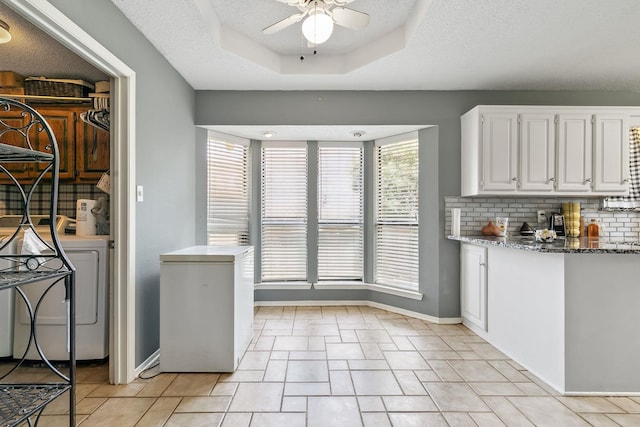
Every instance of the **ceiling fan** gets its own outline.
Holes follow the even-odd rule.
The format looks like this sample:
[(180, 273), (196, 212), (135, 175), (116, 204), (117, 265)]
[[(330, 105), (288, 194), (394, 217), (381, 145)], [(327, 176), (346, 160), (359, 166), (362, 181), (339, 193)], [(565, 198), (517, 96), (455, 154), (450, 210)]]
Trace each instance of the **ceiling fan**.
[(359, 30), (365, 28), (369, 22), (369, 15), (343, 6), (347, 5), (355, 0), (275, 0), (296, 7), (300, 12), (292, 15), (263, 29), (263, 34), (273, 34), (282, 30), (302, 20), (306, 17), (302, 25), (302, 30), (304, 37), (308, 40), (310, 44), (317, 45), (323, 43), (328, 40), (332, 33), (334, 23), (343, 27), (354, 30)]

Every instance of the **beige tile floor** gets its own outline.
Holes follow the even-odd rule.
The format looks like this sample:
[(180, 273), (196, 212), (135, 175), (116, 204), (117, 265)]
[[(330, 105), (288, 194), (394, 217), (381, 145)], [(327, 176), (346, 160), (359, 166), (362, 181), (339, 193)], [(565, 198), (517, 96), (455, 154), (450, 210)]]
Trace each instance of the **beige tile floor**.
[[(462, 325), (439, 325), (369, 307), (340, 306), (336, 307), (260, 307), (255, 311), (255, 336), (237, 371), (232, 374), (186, 374), (162, 373), (148, 379), (138, 379), (129, 385), (108, 385), (106, 366), (80, 368), (78, 378), (78, 424), (82, 426), (172, 426), (272, 427), (475, 426), (640, 426), (640, 397), (562, 397)], [(68, 425), (63, 400), (48, 407), (41, 424), (48, 426)]]

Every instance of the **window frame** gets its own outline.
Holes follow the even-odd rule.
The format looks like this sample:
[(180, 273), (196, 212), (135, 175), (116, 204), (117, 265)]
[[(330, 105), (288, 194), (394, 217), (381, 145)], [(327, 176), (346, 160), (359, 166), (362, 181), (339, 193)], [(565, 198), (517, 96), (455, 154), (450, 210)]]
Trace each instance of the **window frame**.
[[(316, 261), (317, 271), (316, 284), (335, 282), (354, 283), (363, 283), (365, 278), (365, 196), (365, 167), (364, 144), (361, 142), (347, 141), (319, 141), (317, 144), (317, 181), (317, 206), (318, 204), (316, 223), (317, 227), (316, 231), (317, 235), (317, 254)], [(323, 148), (332, 149), (358, 149), (360, 153), (359, 166), (360, 164), (359, 177), (359, 211), (360, 218), (349, 220), (344, 219), (338, 220), (332, 220), (322, 219), (321, 199), (322, 195), (322, 168), (321, 151)], [(332, 277), (321, 277), (321, 266), (322, 262), (321, 257), (321, 229), (323, 225), (346, 229), (359, 227), (360, 239), (359, 246), (361, 254), (359, 262), (359, 272), (349, 277), (345, 276), (341, 277), (337, 274)]]
[[(213, 202), (212, 198), (211, 177), (212, 173), (210, 168), (214, 162), (210, 159), (212, 142), (244, 147), (244, 164), (245, 162), (244, 175), (246, 197), (245, 201), (246, 205), (246, 217), (233, 219), (227, 218), (218, 218), (219, 221), (230, 223), (236, 221), (238, 225), (237, 245), (250, 245), (250, 239), (249, 233), (251, 220), (252, 187), (251, 182), (251, 148), (250, 141), (247, 139), (210, 130), (207, 133), (206, 149), (207, 165), (207, 180), (206, 187), (207, 195), (206, 228), (207, 232), (206, 241), (208, 245), (227, 245), (231, 243), (213, 242), (211, 235), (220, 229), (225, 230), (227, 226), (220, 224), (215, 224), (216, 220), (211, 217), (212, 210), (211, 205)], [(240, 223), (244, 223), (244, 227), (240, 226)]]
[[(373, 278), (374, 284), (409, 292), (419, 292), (420, 284), (420, 253), (419, 249), (420, 211), (420, 152), (419, 135), (417, 131), (380, 139), (374, 142), (374, 184), (375, 188), (374, 195), (374, 220), (373, 233), (375, 242), (372, 257), (374, 261)], [(417, 186), (414, 196), (416, 200), (415, 209), (415, 219), (407, 218), (395, 220), (382, 220), (378, 217), (380, 213), (379, 206), (380, 197), (379, 190), (380, 174), (379, 149), (383, 147), (403, 143), (416, 143), (416, 160), (417, 164), (416, 177)], [(416, 243), (414, 258), (408, 260), (414, 262), (416, 270), (411, 272), (411, 267), (405, 269), (408, 274), (414, 277), (414, 281), (397, 278), (381, 277), (381, 269), (384, 267), (380, 261), (380, 242), (379, 238), (381, 226), (392, 229), (405, 229), (410, 230)]]
[[(287, 284), (304, 283), (308, 283), (309, 279), (309, 238), (308, 234), (309, 212), (309, 148), (306, 141), (263, 141), (261, 145), (260, 154), (260, 198), (259, 202), (260, 222), (258, 228), (260, 235), (260, 254), (261, 258), (260, 263), (261, 268), (259, 273), (260, 283), (282, 283)], [(304, 217), (301, 217), (297, 220), (288, 220), (284, 217), (275, 217), (265, 219), (265, 186), (267, 185), (264, 178), (265, 158), (265, 150), (274, 149), (302, 149), (303, 147), (305, 151), (305, 185), (304, 189), (305, 201), (305, 210)], [(305, 253), (304, 269), (305, 273), (303, 278), (286, 277), (284, 273), (280, 278), (269, 275), (265, 268), (266, 261), (264, 248), (265, 246), (265, 227), (302, 227), (304, 230)]]

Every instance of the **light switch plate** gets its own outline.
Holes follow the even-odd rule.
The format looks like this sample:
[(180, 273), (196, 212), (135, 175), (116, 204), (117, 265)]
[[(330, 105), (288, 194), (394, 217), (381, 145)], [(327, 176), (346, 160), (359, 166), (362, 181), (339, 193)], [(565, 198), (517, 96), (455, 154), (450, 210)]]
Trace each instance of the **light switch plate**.
[(537, 222), (540, 223), (546, 223), (547, 218), (546, 213), (544, 210), (538, 210), (537, 213)]
[(143, 186), (141, 185), (137, 185), (136, 190), (136, 196), (137, 202), (143, 202), (144, 195), (143, 192)]

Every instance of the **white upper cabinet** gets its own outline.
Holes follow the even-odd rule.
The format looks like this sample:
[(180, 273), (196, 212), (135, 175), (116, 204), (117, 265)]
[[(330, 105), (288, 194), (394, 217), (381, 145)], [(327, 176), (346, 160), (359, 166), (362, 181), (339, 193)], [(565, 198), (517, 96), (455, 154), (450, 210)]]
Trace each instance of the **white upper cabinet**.
[(461, 168), (461, 196), (493, 195), (597, 196), (629, 194), (629, 116), (640, 114), (638, 108), (605, 107), (524, 106), (478, 106), (461, 116)]
[(485, 191), (517, 191), (517, 114), (509, 113), (487, 113), (482, 115), (482, 173), (481, 187)]
[(629, 127), (626, 116), (603, 114), (596, 114), (594, 120), (595, 137), (594, 142), (594, 156), (595, 160), (593, 172), (593, 190), (598, 192), (615, 193), (628, 191), (630, 179), (629, 158)]
[(592, 131), (591, 114), (567, 114), (558, 114), (558, 171), (557, 190), (563, 192), (590, 192), (592, 185)]
[(553, 191), (556, 178), (556, 143), (555, 120), (554, 114), (536, 113), (525, 113), (520, 115), (520, 180), (520, 190), (524, 191), (549, 192)]

